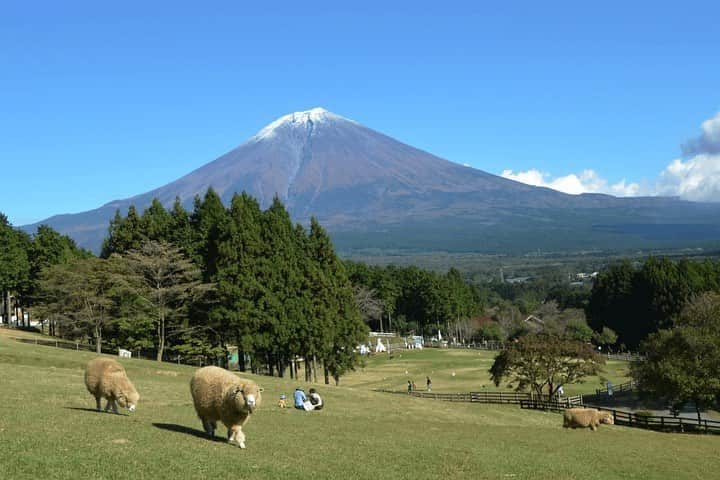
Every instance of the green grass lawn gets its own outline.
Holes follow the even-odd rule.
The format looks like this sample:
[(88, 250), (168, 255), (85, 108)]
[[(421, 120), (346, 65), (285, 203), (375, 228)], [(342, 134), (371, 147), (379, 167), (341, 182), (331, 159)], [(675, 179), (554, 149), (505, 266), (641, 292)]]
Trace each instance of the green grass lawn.
[[(295, 383), (287, 379), (255, 377), (264, 388), (264, 404), (245, 427), (248, 449), (242, 450), (222, 442), (205, 439), (191, 403), (188, 382), (194, 368), (132, 359), (122, 361), (141, 395), (137, 411), (129, 415), (97, 413), (83, 383), (83, 366), (94, 354), (17, 343), (0, 335), (0, 385), (3, 403), (0, 412), (0, 478), (5, 479), (65, 478), (70, 479), (181, 479), (190, 478), (331, 479), (380, 478), (411, 479), (439, 478), (558, 479), (656, 479), (712, 478), (720, 468), (720, 436), (668, 434), (604, 425), (598, 431), (562, 429), (559, 414), (520, 410), (517, 406), (452, 403), (372, 392), (378, 377), (388, 376), (386, 363), (402, 360), (374, 358), (363, 371), (348, 377), (341, 387), (318, 386), (327, 403), (324, 411), (307, 413), (274, 406), (280, 393), (291, 394)], [(419, 356), (408, 355), (406, 361), (435, 373), (456, 367), (454, 352), (425, 351)], [(461, 368), (475, 368), (470, 358), (463, 358), (456, 368), (459, 390), (466, 390), (472, 379), (462, 380)], [(442, 373), (435, 375), (438, 390), (456, 390), (455, 385), (445, 387)]]
[[(341, 379), (343, 385), (370, 390), (375, 389), (406, 390), (408, 380), (414, 380), (419, 390), (424, 390), (427, 376), (431, 377), (433, 392), (448, 393), (479, 391), (509, 391), (507, 383), (496, 387), (490, 379), (489, 370), (498, 352), (480, 350), (444, 349), (403, 350), (389, 354), (379, 354), (367, 358), (363, 367)], [(594, 393), (597, 388), (604, 388), (608, 379), (617, 385), (629, 381), (627, 362), (609, 361), (604, 367), (604, 372), (598, 377), (589, 377), (581, 383), (564, 386), (565, 395), (572, 395)]]

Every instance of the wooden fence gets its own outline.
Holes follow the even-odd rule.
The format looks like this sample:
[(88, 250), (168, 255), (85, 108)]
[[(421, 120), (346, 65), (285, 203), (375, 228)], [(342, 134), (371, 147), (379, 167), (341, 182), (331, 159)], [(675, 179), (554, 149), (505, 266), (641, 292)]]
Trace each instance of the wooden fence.
[[(642, 428), (659, 431), (668, 432), (698, 432), (720, 434), (720, 421), (669, 416), (649, 415), (600, 407), (595, 407), (587, 405), (578, 405), (612, 413), (615, 426), (619, 425), (637, 428)], [(521, 409), (532, 409), (557, 412), (563, 411), (569, 407), (557, 402), (550, 402), (535, 399), (531, 400), (524, 400), (520, 402)]]
[[(96, 346), (92, 344), (83, 343), (64, 340), (48, 340), (36, 338), (9, 337), (13, 340), (24, 343), (61, 348), (79, 351), (87, 351), (96, 352)], [(212, 364), (208, 359), (200, 357), (194, 358), (185, 358), (177, 356), (164, 355), (163, 361), (186, 365), (201, 366)], [(157, 355), (156, 351), (152, 350), (134, 349), (132, 353), (133, 358), (155, 360)], [(102, 346), (101, 353), (112, 355), (118, 355), (118, 349), (113, 349)]]
[[(613, 389), (613, 394), (633, 391), (636, 387), (636, 382), (631, 381), (613, 386), (612, 391)], [(601, 395), (609, 396), (609, 392), (607, 388), (603, 389), (596, 389), (596, 395), (600, 396)]]
[(615, 360), (631, 362), (638, 361), (644, 361), (645, 357), (637, 353), (607, 353), (602, 355), (609, 360)]
[[(537, 396), (537, 394), (525, 392), (478, 392), (456, 393), (438, 393), (418, 391), (413, 391), (409, 393), (405, 391), (377, 390), (384, 393), (401, 394), (409, 395), (420, 398), (426, 398), (444, 401), (493, 404), (520, 404), (524, 401), (548, 401), (548, 395)], [(583, 402), (582, 394), (577, 396), (561, 397), (554, 397), (556, 401), (565, 406), (581, 405)]]

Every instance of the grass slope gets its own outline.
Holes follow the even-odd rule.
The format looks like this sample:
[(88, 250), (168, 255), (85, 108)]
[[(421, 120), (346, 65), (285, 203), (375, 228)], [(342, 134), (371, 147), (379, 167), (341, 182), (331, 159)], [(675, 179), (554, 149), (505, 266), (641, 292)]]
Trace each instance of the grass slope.
[(307, 413), (274, 407), (280, 393), (291, 393), (296, 384), (286, 379), (260, 377), (256, 380), (265, 387), (264, 404), (246, 426), (247, 450), (204, 438), (192, 406), (187, 383), (194, 368), (133, 359), (122, 360), (142, 397), (137, 411), (127, 416), (94, 412), (94, 401), (83, 386), (83, 366), (94, 354), (16, 343), (0, 334), (0, 380), (3, 402), (0, 418), (0, 476), (9, 479), (60, 478), (108, 479), (183, 478), (328, 478), (430, 478), (601, 479), (708, 478), (720, 469), (720, 437), (658, 433), (605, 425), (598, 432), (563, 430), (559, 414), (521, 410), (517, 407), (450, 403), (376, 393), (363, 386), (349, 387), (320, 386), (328, 405), (324, 411)]
[[(498, 352), (454, 349), (425, 349), (396, 352), (391, 355), (382, 354), (368, 357), (365, 362), (365, 366), (350, 374), (342, 379), (343, 385), (367, 389), (405, 390), (409, 379), (415, 381), (418, 388), (424, 390), (426, 377), (430, 376), (434, 392), (447, 393), (478, 391), (506, 391), (511, 390), (506, 383), (496, 387), (490, 379), (489, 370)], [(572, 395), (594, 393), (597, 388), (604, 388), (608, 379), (617, 385), (629, 381), (627, 362), (609, 361), (604, 367), (604, 371), (600, 376), (588, 377), (581, 383), (564, 386), (565, 395)]]

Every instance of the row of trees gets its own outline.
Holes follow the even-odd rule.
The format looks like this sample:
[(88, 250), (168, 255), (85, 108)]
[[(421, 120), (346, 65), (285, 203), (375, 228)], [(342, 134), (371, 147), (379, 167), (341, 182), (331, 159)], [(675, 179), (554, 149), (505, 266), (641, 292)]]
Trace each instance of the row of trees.
[(354, 290), (324, 228), (313, 218), (309, 229), (293, 224), (285, 207), (278, 199), (264, 212), (255, 199), (245, 194), (235, 195), (226, 209), (218, 195), (210, 188), (203, 198), (196, 198), (191, 212), (186, 211), (178, 199), (168, 212), (157, 199), (140, 215), (132, 205), (125, 216), (115, 213), (99, 259), (83, 253), (65, 261), (46, 266), (31, 277), (37, 286), (31, 297), (34, 312), (51, 319), (51, 333), (74, 338), (93, 338), (98, 350), (102, 345), (127, 348), (155, 348), (159, 361), (168, 352), (188, 356), (213, 356), (226, 359), (226, 346), (238, 346), (240, 367), (270, 373), (298, 375), (297, 358), (305, 358), (305, 378), (317, 378), (318, 367), (323, 365), (326, 383), (331, 375), (336, 381), (359, 361), (354, 348), (366, 339), (367, 330), (355, 300)]
[(374, 266), (353, 262), (346, 262), (346, 268), (352, 282), (356, 287), (356, 297), (368, 324), (378, 331), (391, 330), (405, 334), (414, 333), (425, 335), (431, 335), (440, 329), (460, 341), (469, 340), (475, 332), (469, 320), (473, 317), (482, 314), (485, 304), (482, 291), (466, 282), (457, 269), (450, 269), (447, 273), (442, 274), (420, 269), (416, 267)]
[(66, 263), (76, 258), (85, 258), (91, 256), (91, 253), (78, 248), (73, 240), (66, 236), (60, 234), (47, 226), (40, 226), (35, 235), (31, 236), (13, 227), (4, 214), (0, 213), (0, 303), (2, 307), (0, 314), (3, 323), (10, 324), (14, 316), (17, 323), (21, 325), (26, 321), (25, 316), (21, 314), (23, 307), (29, 306), (37, 291), (40, 272), (51, 265)]
[(695, 295), (709, 291), (720, 291), (720, 261), (693, 261), (685, 259), (676, 262), (666, 258), (651, 258), (639, 266), (627, 261), (616, 264), (599, 274), (593, 286), (586, 311), (590, 326), (597, 331), (607, 327), (618, 333), (620, 341), (632, 349), (637, 348), (642, 340), (655, 331), (672, 326), (685, 304)]
[(687, 303), (669, 327), (650, 334), (646, 340), (642, 342), (640, 348), (646, 357), (646, 361), (631, 363), (631, 372), (644, 396), (654, 399), (664, 399), (675, 413), (688, 403), (695, 405), (699, 422), (701, 409), (716, 406), (720, 400), (720, 293), (707, 292), (696, 296)]

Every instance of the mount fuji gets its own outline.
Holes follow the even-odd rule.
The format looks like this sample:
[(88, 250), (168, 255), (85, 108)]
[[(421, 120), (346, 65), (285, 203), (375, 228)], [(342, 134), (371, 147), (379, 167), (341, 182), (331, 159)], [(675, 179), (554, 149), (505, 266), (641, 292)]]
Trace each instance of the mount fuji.
[(177, 196), (189, 210), (196, 195), (202, 196), (211, 186), (227, 204), (234, 193), (244, 191), (257, 198), (264, 209), (278, 195), (295, 221), (306, 223), (313, 214), (329, 230), (339, 250), (371, 249), (401, 251), (455, 251), (506, 252), (633, 248), (644, 247), (718, 245), (720, 237), (720, 204), (697, 203), (666, 197), (621, 198), (597, 194), (570, 195), (546, 188), (530, 186), (439, 158), (321, 108), (288, 114), (269, 124), (237, 148), (169, 184), (130, 198), (112, 201), (96, 209), (82, 213), (58, 215), (22, 228), (31, 232), (44, 223), (73, 238), (82, 246), (97, 252), (117, 209), (124, 214), (132, 203), (141, 212), (156, 197), (169, 208)]

